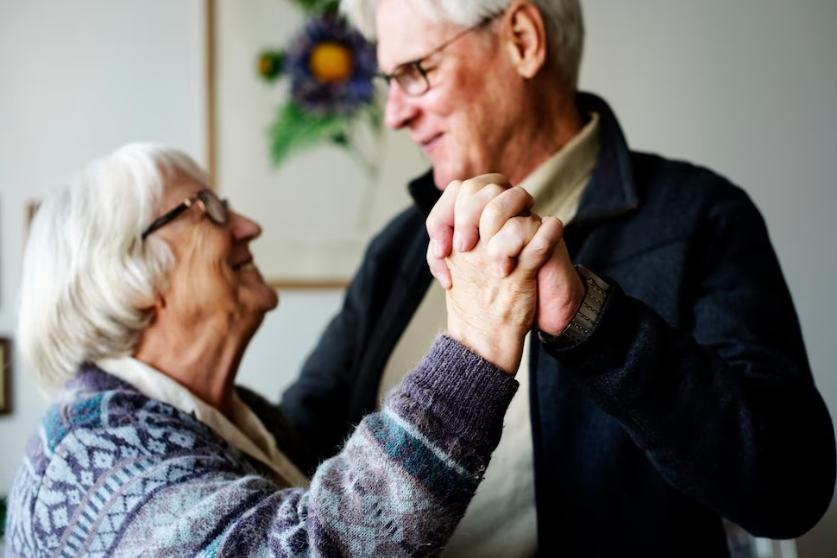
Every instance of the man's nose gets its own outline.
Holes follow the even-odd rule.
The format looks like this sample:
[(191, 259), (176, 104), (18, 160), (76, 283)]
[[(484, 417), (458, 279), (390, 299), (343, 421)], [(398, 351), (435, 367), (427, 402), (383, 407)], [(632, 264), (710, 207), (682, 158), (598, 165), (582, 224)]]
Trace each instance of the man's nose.
[(384, 120), (386, 126), (392, 129), (399, 129), (408, 125), (410, 121), (416, 117), (419, 111), (415, 98), (408, 96), (400, 85), (393, 79), (389, 86), (386, 100)]

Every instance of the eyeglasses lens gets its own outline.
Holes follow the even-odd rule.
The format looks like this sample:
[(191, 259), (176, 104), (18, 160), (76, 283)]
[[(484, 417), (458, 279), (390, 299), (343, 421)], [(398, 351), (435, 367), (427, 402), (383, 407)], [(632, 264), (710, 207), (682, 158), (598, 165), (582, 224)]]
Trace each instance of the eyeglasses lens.
[(228, 211), (226, 202), (219, 199), (214, 193), (208, 192), (201, 192), (200, 198), (204, 205), (207, 213), (211, 220), (217, 224), (225, 224), (228, 219)]
[(408, 64), (398, 69), (394, 76), (399, 85), (408, 95), (415, 96), (420, 95), (427, 91), (429, 85), (425, 77), (416, 64)]

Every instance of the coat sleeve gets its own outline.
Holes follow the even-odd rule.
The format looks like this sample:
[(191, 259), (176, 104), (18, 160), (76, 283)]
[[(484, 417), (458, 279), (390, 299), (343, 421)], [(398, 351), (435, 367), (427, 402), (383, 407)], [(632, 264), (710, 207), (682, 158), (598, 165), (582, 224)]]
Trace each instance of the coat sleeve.
[[(438, 556), (465, 511), (499, 440), (505, 411), (517, 388), (517, 382), (451, 339), (441, 336), (418, 368), (388, 395), (383, 411), (365, 417), (339, 454), (319, 465), (309, 488), (279, 489), (272, 481), (248, 471), (230, 452), (200, 440), (202, 430), (192, 430), (166, 416), (138, 417), (143, 428), (109, 428), (106, 437), (84, 431), (72, 437), (74, 443), (82, 442), (100, 462), (100, 449), (117, 442), (121, 446), (134, 445), (134, 450), (108, 463), (93, 463), (100, 472), (80, 499), (79, 513), (61, 516), (73, 550), (95, 549), (107, 555), (163, 555), (309, 557)], [(49, 510), (61, 501), (44, 497), (42, 516), (50, 517)]]
[(777, 538), (797, 537), (815, 525), (830, 504), (835, 482), (835, 438), (831, 419), (810, 372), (797, 317), (761, 215), (742, 191), (710, 210), (694, 255), (695, 293), (685, 309), (692, 327), (678, 329), (671, 326), (649, 306), (625, 294), (613, 280), (611, 294), (589, 339), (563, 351), (547, 345), (546, 350), (568, 368), (587, 394), (607, 412), (618, 419), (668, 482), (756, 535)]

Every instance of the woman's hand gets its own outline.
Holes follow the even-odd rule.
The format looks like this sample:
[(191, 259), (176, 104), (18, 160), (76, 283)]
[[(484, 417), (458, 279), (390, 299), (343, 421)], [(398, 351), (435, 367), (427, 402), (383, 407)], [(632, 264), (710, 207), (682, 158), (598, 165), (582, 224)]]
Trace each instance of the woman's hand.
[[(431, 271), (445, 289), (451, 289), (453, 282), (448, 256), (473, 250), (482, 239), (490, 239), (508, 222), (518, 216), (527, 216), (534, 203), (530, 194), (518, 187), (513, 187), (502, 174), (486, 174), (464, 181), (454, 181), (445, 190), (427, 220), (427, 228), (430, 238), (427, 259)], [(576, 272), (563, 239), (559, 240), (551, 256), (539, 270), (537, 278), (538, 293), (537, 324), (540, 330), (552, 335), (558, 335), (566, 328), (578, 310), (585, 294), (585, 286)], [(516, 252), (510, 250), (506, 252), (495, 251), (493, 267), (502, 273), (511, 273), (518, 264)], [(487, 269), (493, 268), (486, 263)]]
[[(531, 330), (537, 307), (537, 278), (539, 270), (551, 258), (563, 232), (563, 227), (560, 221), (552, 217), (542, 219), (536, 215), (517, 216), (500, 223), (492, 223), (490, 214), (484, 214), (485, 223), (480, 222), (480, 237), (475, 247), (467, 252), (454, 252), (446, 261), (452, 285), (447, 292), (448, 334), (476, 353), (508, 373), (514, 374), (519, 367), (525, 335)], [(517, 261), (512, 271), (497, 263), (508, 259)], [(459, 208), (466, 212), (470, 205), (464, 202)]]

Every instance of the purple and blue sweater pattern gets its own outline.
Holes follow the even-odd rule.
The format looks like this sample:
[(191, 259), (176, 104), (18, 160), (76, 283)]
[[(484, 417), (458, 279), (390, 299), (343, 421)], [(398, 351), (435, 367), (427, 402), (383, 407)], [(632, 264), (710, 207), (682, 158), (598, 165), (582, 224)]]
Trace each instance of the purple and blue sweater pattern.
[(279, 487), (258, 463), (239, 452), (194, 418), (170, 406), (148, 398), (121, 381), (93, 367), (84, 368), (48, 412), (30, 443), (10, 496), (6, 543), (7, 556), (120, 556), (124, 555), (321, 557), (340, 556), (438, 556), (467, 507), (500, 436), (505, 410), (518, 384), (447, 337), (440, 337), (416, 370), (388, 395), (383, 411), (365, 417), (338, 455), (320, 465), (308, 489)]

